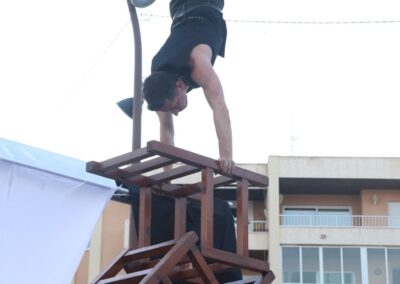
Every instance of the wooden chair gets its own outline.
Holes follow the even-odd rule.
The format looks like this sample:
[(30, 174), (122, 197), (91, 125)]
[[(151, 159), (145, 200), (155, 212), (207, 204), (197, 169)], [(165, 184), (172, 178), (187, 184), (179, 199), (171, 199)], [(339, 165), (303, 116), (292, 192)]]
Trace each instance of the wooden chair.
[[(248, 257), (248, 185), (268, 186), (268, 180), (266, 176), (235, 166), (231, 175), (225, 175), (220, 171), (217, 161), (201, 155), (155, 141), (149, 141), (146, 147), (100, 162), (87, 162), (87, 168), (88, 172), (112, 179), (126, 185), (134, 185), (140, 187), (140, 196), (138, 238), (138, 248), (125, 250), (91, 283), (172, 283), (172, 281), (186, 281), (186, 283), (218, 283), (213, 273), (236, 267), (260, 273), (260, 277), (254, 279), (237, 281), (231, 283), (271, 283), (275, 277), (269, 269), (268, 262)], [(231, 253), (213, 248), (213, 241), (214, 189), (235, 183), (237, 187), (237, 254)], [(151, 191), (174, 197), (175, 205), (174, 240), (155, 245), (150, 245), (151, 223)], [(186, 232), (186, 210), (187, 198), (198, 199), (201, 203), (201, 220), (200, 247), (195, 246), (198, 238), (195, 232)], [(200, 173), (200, 181), (188, 184), (173, 184), (173, 180), (195, 174)], [(172, 164), (172, 169), (162, 169)], [(123, 269), (126, 274), (118, 275)]]

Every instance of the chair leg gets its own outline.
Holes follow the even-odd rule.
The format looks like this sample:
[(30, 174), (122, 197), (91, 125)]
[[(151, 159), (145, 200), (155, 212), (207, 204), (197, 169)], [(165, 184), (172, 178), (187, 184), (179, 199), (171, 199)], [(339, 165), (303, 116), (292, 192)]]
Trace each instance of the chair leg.
[(196, 246), (193, 246), (189, 252), (188, 251), (189, 256), (193, 263), (195, 268), (197, 269), (201, 277), (205, 283), (216, 284), (218, 283), (217, 278), (216, 280), (215, 276), (205, 260)]

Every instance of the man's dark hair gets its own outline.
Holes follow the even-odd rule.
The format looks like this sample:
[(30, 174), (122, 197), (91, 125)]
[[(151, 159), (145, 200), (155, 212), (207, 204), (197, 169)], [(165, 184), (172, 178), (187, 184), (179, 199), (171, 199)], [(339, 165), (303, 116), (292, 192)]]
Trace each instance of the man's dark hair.
[(172, 72), (162, 71), (158, 71), (153, 73), (144, 81), (143, 88), (143, 92), (144, 98), (147, 102), (149, 110), (156, 111), (161, 109), (164, 104), (166, 99), (171, 99), (177, 95), (176, 87), (176, 83), (179, 79), (178, 75)]

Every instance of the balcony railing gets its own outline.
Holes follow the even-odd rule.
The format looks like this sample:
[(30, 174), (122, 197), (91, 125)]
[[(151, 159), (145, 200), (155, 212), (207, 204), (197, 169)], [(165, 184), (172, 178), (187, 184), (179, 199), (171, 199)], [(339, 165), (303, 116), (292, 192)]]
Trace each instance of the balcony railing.
[(281, 226), (290, 227), (341, 227), (374, 228), (400, 228), (400, 216), (377, 216), (355, 215), (280, 215), (280, 222)]
[(258, 233), (267, 232), (268, 230), (268, 228), (267, 221), (259, 221), (251, 220), (253, 221), (249, 221), (249, 229), (250, 233)]
[[(286, 227), (333, 227), (340, 228), (338, 227), (351, 228), (351, 227), (358, 228), (400, 228), (400, 216), (376, 216), (354, 215), (349, 215), (345, 216), (341, 215), (324, 215), (320, 216), (312, 215), (280, 215), (280, 225)], [(266, 220), (260, 221), (253, 220), (249, 222), (249, 229), (250, 233), (259, 233), (268, 232), (268, 224)]]

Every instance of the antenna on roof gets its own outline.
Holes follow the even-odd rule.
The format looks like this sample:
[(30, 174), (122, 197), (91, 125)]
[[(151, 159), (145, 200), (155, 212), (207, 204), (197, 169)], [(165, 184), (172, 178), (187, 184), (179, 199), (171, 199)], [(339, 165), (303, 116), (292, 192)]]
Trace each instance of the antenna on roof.
[(290, 141), (291, 155), (294, 155), (294, 152), (296, 140), (300, 139), (294, 135), (294, 128), (293, 117), (291, 117), (290, 135)]

